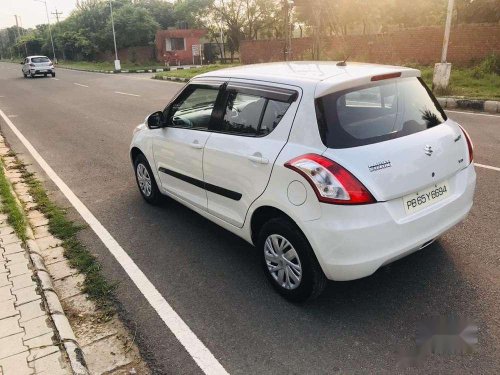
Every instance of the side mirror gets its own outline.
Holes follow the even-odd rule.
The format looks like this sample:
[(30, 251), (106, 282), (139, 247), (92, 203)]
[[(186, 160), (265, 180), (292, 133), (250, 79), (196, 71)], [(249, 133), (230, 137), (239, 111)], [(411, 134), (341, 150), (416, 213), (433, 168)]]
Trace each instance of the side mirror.
[(165, 126), (165, 118), (163, 112), (159, 111), (158, 111), (149, 115), (146, 120), (146, 125), (147, 123), (148, 128), (153, 129), (161, 128)]
[(22, 65), (24, 65), (24, 61), (23, 61), (19, 63)]

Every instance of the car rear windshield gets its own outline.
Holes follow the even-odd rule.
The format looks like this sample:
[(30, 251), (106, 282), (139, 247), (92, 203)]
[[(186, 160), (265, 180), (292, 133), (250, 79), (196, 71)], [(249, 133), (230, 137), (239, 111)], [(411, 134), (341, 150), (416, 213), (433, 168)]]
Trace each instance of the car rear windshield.
[(46, 57), (36, 57), (31, 59), (31, 61), (34, 63), (45, 63), (51, 61)]
[(329, 148), (348, 148), (376, 143), (416, 133), (431, 128), (444, 122), (447, 118), (444, 112), (431, 92), (420, 78), (413, 77), (378, 82), (329, 94), (316, 100), (316, 113), (321, 137), (324, 144)]

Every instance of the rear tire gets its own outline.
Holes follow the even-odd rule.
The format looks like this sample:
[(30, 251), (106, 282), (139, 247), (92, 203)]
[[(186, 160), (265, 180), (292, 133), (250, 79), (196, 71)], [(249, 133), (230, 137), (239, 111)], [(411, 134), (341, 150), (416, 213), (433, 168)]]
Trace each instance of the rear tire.
[(155, 205), (159, 203), (161, 198), (161, 194), (157, 186), (154, 175), (148, 162), (146, 158), (143, 154), (138, 154), (134, 161), (134, 168), (136, 179), (137, 184), (140, 192), (143, 198), (149, 203)]
[(23, 72), (23, 74), (24, 78), (28, 78), (28, 75), (27, 74)]
[(307, 239), (294, 222), (286, 218), (279, 217), (270, 220), (263, 226), (258, 236), (257, 247), (261, 253), (262, 259), (262, 265), (267, 278), (278, 293), (288, 300), (294, 302), (304, 302), (315, 298), (321, 294), (327, 284), (327, 280)]
[(56, 75), (55, 71), (54, 73), (51, 73), (52, 77), (55, 77)]

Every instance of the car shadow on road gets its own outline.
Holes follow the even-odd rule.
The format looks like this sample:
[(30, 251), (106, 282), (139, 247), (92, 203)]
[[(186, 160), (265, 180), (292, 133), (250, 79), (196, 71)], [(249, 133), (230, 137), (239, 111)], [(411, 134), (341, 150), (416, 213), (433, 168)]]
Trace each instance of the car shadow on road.
[[(304, 345), (313, 345), (323, 352), (333, 347), (350, 353), (363, 351), (363, 361), (367, 361), (377, 368), (394, 368), (400, 351), (410, 350), (415, 344), (415, 328), (424, 317), (436, 316), (461, 315), (473, 320), (481, 320), (477, 308), (479, 298), (473, 288), (456, 268), (450, 250), (443, 248), (439, 241), (424, 249), (380, 269), (373, 275), (360, 280), (345, 282), (330, 282), (324, 293), (318, 298), (305, 304), (293, 304), (278, 296), (268, 284), (260, 265), (260, 254), (251, 245), (171, 199), (166, 199), (162, 206), (149, 208), (159, 226), (168, 227), (158, 242), (166, 244), (154, 261), (166, 272), (156, 278), (155, 283), (167, 300), (183, 301), (174, 305), (182, 317), (186, 316), (197, 333), (202, 331), (214, 346), (221, 342), (221, 351), (228, 352), (222, 345), (228, 336), (241, 335), (248, 350), (262, 351), (262, 341), (273, 347), (273, 357), (289, 358), (292, 364), (294, 356), (301, 355)], [(328, 361), (328, 366), (346, 368), (345, 358), (333, 355)], [(354, 369), (358, 359), (355, 355), (349, 360)], [(171, 270), (164, 268), (167, 263), (175, 263)], [(280, 347), (279, 343), (284, 340), (288, 343), (286, 348)], [(203, 319), (199, 319), (200, 306), (203, 306)], [(302, 368), (306, 373), (315, 366)], [(303, 372), (295, 367), (290, 372)], [(206, 319), (210, 319), (210, 326), (206, 326)]]

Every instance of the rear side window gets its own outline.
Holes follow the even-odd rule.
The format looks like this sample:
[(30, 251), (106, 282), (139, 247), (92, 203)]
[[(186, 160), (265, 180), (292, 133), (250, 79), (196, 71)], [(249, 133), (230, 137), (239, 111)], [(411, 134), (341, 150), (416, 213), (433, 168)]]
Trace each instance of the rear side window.
[(444, 122), (447, 118), (444, 112), (430, 91), (420, 78), (413, 77), (376, 83), (330, 94), (316, 100), (316, 111), (321, 138), (326, 146), (330, 148), (347, 148), (376, 143), (416, 133), (431, 128)]
[(290, 95), (282, 98), (286, 100), (290, 97), (288, 101), (281, 101), (280, 98), (273, 99), (268, 97), (265, 92), (260, 96), (257, 90), (228, 90), (227, 92), (227, 97), (225, 104), (224, 116), (219, 126), (216, 126), (215, 131), (238, 135), (253, 136), (264, 136), (272, 132), (282, 119), (294, 98)]

